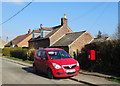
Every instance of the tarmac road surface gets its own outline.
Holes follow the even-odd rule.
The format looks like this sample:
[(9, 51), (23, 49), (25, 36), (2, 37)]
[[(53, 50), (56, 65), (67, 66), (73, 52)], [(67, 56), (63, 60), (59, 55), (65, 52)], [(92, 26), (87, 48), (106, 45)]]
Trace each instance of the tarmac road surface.
[[(79, 74), (76, 76), (68, 78), (57, 78), (50, 80), (52, 79), (48, 79), (46, 74), (40, 73), (38, 74), (34, 73), (33, 68), (30, 66), (26, 66), (15, 63), (9, 61), (3, 60), (1, 59), (3, 58), (0, 58), (0, 62), (2, 61), (2, 83), (3, 85), (1, 86), (22, 86), (23, 83), (25, 86), (29, 85), (27, 86), (31, 86), (30, 84), (34, 85), (33, 86), (37, 85), (36, 86), (40, 84), (49, 84), (49, 85), (51, 84), (53, 86), (53, 85), (57, 86), (55, 85), (59, 86), (63, 86), (63, 84), (67, 84), (69, 86), (95, 86), (104, 85), (102, 86), (106, 85), (104, 86), (108, 85), (107, 86), (109, 85), (114, 86), (112, 85), (116, 86), (120, 86), (118, 83), (108, 81), (102, 78), (94, 76), (87, 75), (83, 74)], [(10, 85), (11, 83), (13, 85)], [(7, 85), (8, 83), (9, 85)], [(74, 85), (75, 84), (77, 85)]]

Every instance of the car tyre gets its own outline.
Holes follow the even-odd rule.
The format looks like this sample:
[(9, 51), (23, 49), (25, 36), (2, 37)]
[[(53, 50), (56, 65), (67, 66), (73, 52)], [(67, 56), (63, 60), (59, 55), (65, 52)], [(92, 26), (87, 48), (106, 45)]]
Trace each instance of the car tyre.
[(50, 79), (54, 79), (54, 76), (51, 69), (48, 69), (48, 78)]
[(33, 69), (35, 73), (38, 73), (38, 71), (34, 63), (33, 65)]

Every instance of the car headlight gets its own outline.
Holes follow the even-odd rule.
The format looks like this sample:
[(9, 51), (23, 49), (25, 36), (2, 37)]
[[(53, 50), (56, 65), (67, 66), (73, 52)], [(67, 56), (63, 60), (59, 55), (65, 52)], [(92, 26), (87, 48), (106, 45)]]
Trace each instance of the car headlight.
[(79, 66), (79, 63), (77, 61), (77, 66)]
[(61, 66), (55, 63), (52, 63), (53, 66), (57, 69), (63, 68)]

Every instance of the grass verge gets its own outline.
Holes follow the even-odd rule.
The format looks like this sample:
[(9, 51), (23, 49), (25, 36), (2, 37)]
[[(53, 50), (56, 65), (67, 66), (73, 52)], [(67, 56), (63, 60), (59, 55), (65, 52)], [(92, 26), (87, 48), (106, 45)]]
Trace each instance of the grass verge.
[(107, 80), (116, 82), (120, 83), (120, 77), (115, 77), (111, 76), (113, 77), (108, 77), (106, 78)]
[(33, 62), (34, 61), (25, 60), (23, 61), (22, 59), (11, 57), (4, 57), (6, 58), (14, 60), (23, 62), (32, 64)]

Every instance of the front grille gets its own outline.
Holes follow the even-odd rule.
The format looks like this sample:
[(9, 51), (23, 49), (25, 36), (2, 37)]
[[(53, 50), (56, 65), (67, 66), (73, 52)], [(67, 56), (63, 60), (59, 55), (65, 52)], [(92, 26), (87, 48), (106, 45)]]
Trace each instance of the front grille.
[(56, 74), (59, 75), (64, 74), (64, 73), (57, 72)]
[(71, 69), (76, 67), (76, 64), (71, 64), (73, 65), (64, 65), (63, 68), (66, 69)]
[(66, 75), (70, 75), (75, 73), (77, 72), (70, 72), (66, 73)]

